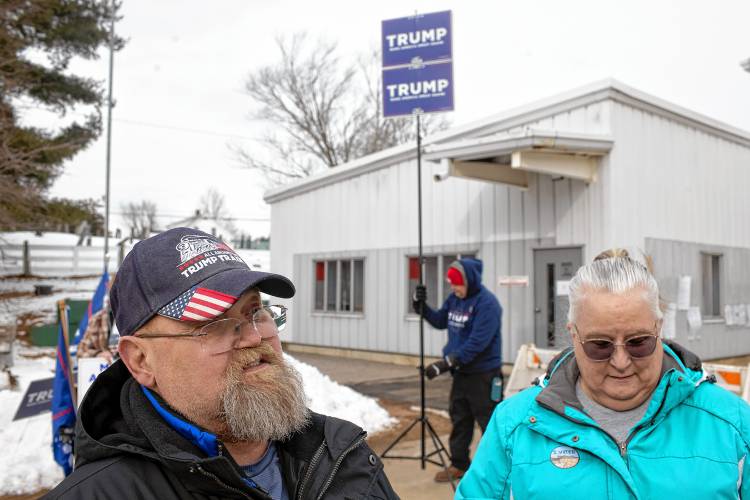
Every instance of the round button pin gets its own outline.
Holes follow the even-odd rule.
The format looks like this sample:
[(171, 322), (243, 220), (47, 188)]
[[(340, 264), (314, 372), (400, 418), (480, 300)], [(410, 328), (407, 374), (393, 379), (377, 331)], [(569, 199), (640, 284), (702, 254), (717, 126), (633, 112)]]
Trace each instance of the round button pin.
[(577, 450), (566, 446), (559, 446), (552, 450), (550, 456), (550, 460), (554, 466), (562, 469), (566, 469), (574, 467), (580, 462), (580, 456)]

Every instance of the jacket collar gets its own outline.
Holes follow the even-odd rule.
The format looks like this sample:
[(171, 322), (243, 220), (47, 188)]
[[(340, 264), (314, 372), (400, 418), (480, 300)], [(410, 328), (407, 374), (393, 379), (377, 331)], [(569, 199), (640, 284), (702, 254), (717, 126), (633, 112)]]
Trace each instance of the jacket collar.
[(151, 391), (144, 386), (140, 386), (142, 391), (152, 406), (167, 424), (175, 430), (184, 438), (200, 449), (205, 455), (211, 457), (218, 456), (219, 452), (219, 441), (216, 435), (197, 426), (185, 420), (176, 414), (158, 394)]

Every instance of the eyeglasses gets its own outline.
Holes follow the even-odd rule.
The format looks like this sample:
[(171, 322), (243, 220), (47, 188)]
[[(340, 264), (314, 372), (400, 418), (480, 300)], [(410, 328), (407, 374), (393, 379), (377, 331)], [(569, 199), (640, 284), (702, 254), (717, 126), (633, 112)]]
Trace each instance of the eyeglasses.
[(173, 334), (161, 333), (146, 333), (135, 336), (139, 338), (149, 339), (154, 338), (198, 338), (201, 342), (204, 351), (212, 355), (225, 353), (235, 348), (247, 328), (257, 331), (262, 339), (269, 339), (275, 337), (286, 327), (287, 315), (287, 307), (280, 305), (269, 305), (255, 310), (244, 320), (233, 318), (226, 318), (209, 323), (198, 329), (191, 332)]
[(593, 361), (605, 361), (610, 359), (614, 353), (617, 346), (622, 346), (631, 357), (635, 359), (644, 358), (653, 354), (657, 345), (658, 335), (657, 331), (658, 321), (654, 324), (653, 332), (641, 334), (628, 338), (624, 343), (617, 343), (607, 339), (589, 339), (582, 341), (577, 327), (574, 323), (577, 341), (581, 343), (583, 350), (587, 357)]

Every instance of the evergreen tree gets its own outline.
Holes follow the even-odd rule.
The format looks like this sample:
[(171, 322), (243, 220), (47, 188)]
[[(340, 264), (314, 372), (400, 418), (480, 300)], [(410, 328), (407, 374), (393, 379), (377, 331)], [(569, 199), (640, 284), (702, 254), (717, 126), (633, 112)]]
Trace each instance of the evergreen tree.
[[(74, 75), (67, 71), (72, 58), (97, 59), (99, 48), (108, 44), (111, 19), (118, 7), (105, 0), (0, 0), (0, 228), (12, 227), (21, 223), (36, 223), (45, 219), (46, 207), (45, 192), (60, 173), (64, 162), (92, 143), (101, 133), (101, 107), (105, 99), (100, 81)], [(52, 111), (60, 117), (60, 127), (47, 129), (23, 124), (23, 110), (37, 108)], [(63, 121), (66, 114), (81, 107), (86, 109), (85, 119)], [(114, 47), (119, 48), (123, 42), (116, 38)]]

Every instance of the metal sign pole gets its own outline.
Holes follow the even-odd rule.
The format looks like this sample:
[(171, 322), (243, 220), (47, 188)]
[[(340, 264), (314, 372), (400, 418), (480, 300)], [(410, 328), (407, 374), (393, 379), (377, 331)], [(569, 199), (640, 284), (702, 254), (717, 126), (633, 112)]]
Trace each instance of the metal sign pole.
[(109, 48), (109, 73), (108, 94), (107, 109), (108, 107), (107, 128), (106, 159), (106, 176), (105, 199), (104, 250), (103, 263), (104, 273), (108, 273), (109, 249), (109, 234), (110, 212), (110, 176), (111, 154), (112, 105), (113, 75), (113, 61), (115, 34), (114, 36), (115, 13), (115, 2), (113, 0), (111, 4), (111, 10)]
[[(417, 168), (418, 182), (418, 195), (417, 199), (418, 209), (418, 251), (419, 273), (419, 285), (424, 286), (423, 268), (424, 264), (423, 260), (422, 219), (422, 197), (421, 174), (421, 136), (420, 113), (416, 113)], [(420, 303), (420, 321), (419, 325), (420, 339), (420, 395), (421, 401), (420, 405), (421, 435), (421, 468), (425, 470), (426, 458), (425, 433), (425, 392), (424, 361), (424, 322), (423, 311), (424, 303)]]
[[(431, 424), (426, 414), (426, 398), (424, 352), (424, 321), (423, 312), (424, 304), (423, 301), (420, 305), (419, 340), (419, 367), (420, 389), (420, 416), (412, 421), (381, 454), (382, 459), (419, 459), (421, 467), (424, 471), (428, 462), (448, 470), (450, 463), (450, 456), (447, 449)], [(415, 112), (416, 120), (417, 142), (417, 166), (418, 188), (417, 192), (418, 218), (418, 251), (419, 273), (419, 285), (424, 286), (423, 263), (422, 212), (421, 157), (421, 109)], [(389, 455), (390, 451), (406, 436), (418, 422), (420, 426), (420, 457), (397, 455)], [(433, 445), (434, 451), (428, 453), (426, 447), (427, 433)], [(455, 491), (456, 483), (449, 475), (451, 487)], [(438, 460), (433, 459), (436, 454)]]

